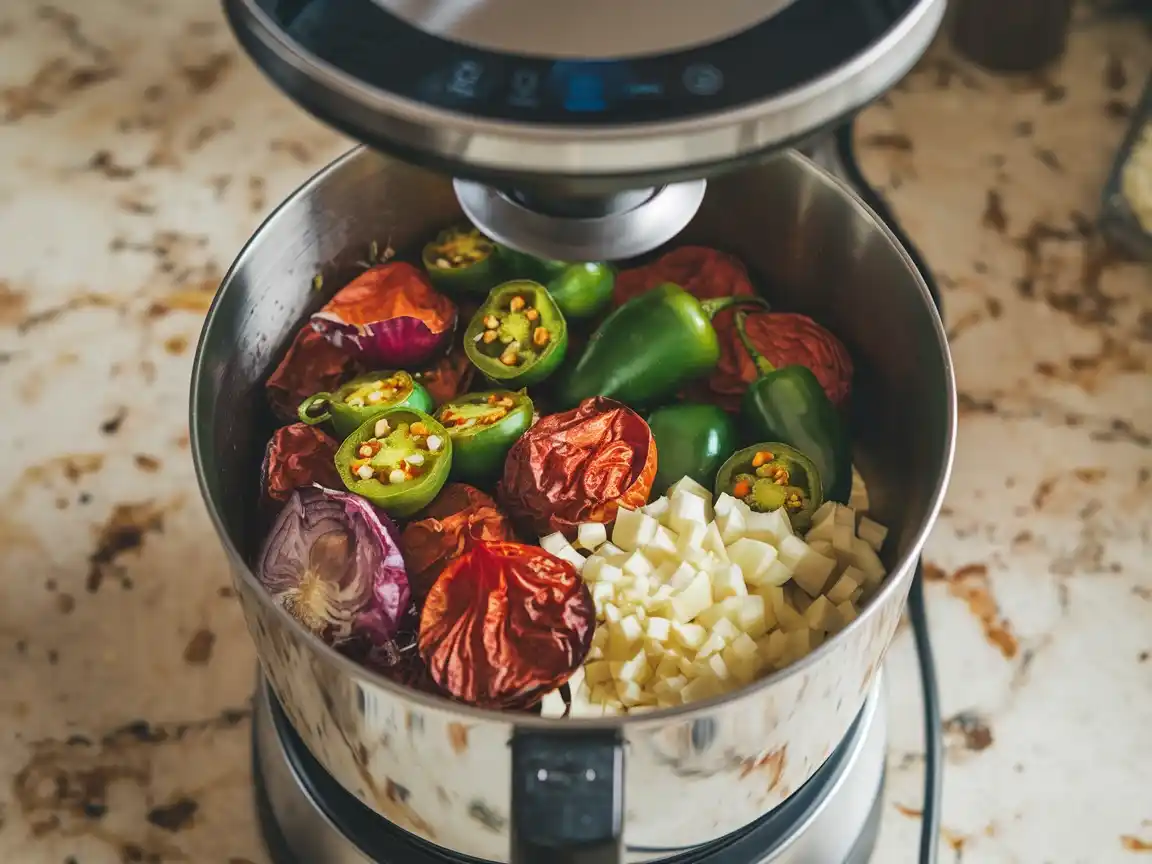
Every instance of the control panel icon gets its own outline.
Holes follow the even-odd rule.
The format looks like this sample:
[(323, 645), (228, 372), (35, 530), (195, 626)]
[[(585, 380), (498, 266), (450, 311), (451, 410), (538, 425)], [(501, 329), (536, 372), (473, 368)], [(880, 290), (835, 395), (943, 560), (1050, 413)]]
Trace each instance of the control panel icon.
[(466, 60), (458, 63), (453, 72), (447, 88), (450, 93), (456, 96), (464, 98), (474, 98), (483, 70), (481, 65), (474, 61)]
[(722, 89), (724, 80), (722, 72), (710, 64), (693, 64), (686, 68), (682, 77), (685, 88), (694, 95), (707, 96), (714, 95)]

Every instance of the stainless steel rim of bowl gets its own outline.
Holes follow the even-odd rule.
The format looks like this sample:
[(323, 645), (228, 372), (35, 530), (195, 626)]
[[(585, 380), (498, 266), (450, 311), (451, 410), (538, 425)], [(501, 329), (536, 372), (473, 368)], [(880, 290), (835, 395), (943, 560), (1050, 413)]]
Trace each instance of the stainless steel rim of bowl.
[[(201, 411), (204, 348), (230, 284), (263, 234), (297, 199), (346, 165), (370, 152), (365, 147), (357, 147), (340, 156), (303, 183), (273, 211), (247, 241), (223, 279), (204, 321), (193, 364), (190, 400), (190, 442), (198, 485), (216, 532), (234, 566), (273, 613), (311, 640), (317, 652), (328, 662), (349, 673), (353, 679), (368, 679), (373, 685), (429, 708), (489, 721), (508, 720), (508, 713), (474, 707), (401, 685), (355, 662), (301, 627), (279, 604), (274, 603), (230, 538), (226, 525), (210, 497), (202, 453), (207, 445), (202, 430)], [(848, 185), (794, 150), (776, 157), (793, 161), (842, 193), (853, 209), (874, 224), (905, 262), (930, 313), (934, 335), (943, 360), (947, 384), (947, 431), (940, 459), (941, 468), (932, 493), (931, 503), (921, 520), (906, 554), (890, 569), (893, 573), (911, 564), (919, 556), (941, 508), (953, 466), (957, 418), (955, 376), (946, 334), (927, 285), (907, 252), (883, 222)], [(736, 700), (754, 692), (772, 687), (822, 660), (845, 635), (867, 624), (889, 595), (898, 589), (899, 580), (890, 578), (852, 624), (799, 661), (745, 687), (711, 699), (631, 717), (626, 715), (611, 718), (547, 719), (528, 714), (516, 714), (517, 727), (556, 730), (563, 727), (572, 730), (614, 728), (625, 724), (633, 726), (661, 726), (671, 719), (683, 717)]]

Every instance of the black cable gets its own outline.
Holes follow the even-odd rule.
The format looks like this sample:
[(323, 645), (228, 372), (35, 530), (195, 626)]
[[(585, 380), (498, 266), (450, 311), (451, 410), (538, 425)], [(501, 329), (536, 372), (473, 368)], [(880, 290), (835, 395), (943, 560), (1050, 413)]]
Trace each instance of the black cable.
[[(918, 560), (909, 594), (908, 607), (918, 658), (923, 700), (923, 714), (925, 734), (925, 781), (919, 859), (920, 864), (936, 864), (938, 859), (943, 789), (943, 734), (938, 682), (930, 637), (924, 589), (922, 560)], [(923, 278), (939, 311), (943, 313), (938, 287), (920, 252), (906, 236), (888, 205), (863, 176), (855, 156), (853, 121), (838, 128), (835, 137), (836, 149), (845, 177), (902, 244)]]

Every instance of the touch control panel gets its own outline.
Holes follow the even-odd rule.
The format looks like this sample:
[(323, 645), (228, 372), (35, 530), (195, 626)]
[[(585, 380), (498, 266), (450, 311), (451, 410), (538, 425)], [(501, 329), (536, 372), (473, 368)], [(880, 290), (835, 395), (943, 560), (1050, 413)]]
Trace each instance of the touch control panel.
[(370, 0), (258, 0), (260, 7), (299, 49), (370, 87), (414, 101), (481, 118), (539, 124), (607, 125), (680, 120), (764, 101), (820, 77), (865, 53), (915, 5), (915, 0), (798, 0), (779, 14), (745, 32), (712, 44), (671, 54), (606, 61), (551, 60), (486, 51), (450, 42), (416, 29)]

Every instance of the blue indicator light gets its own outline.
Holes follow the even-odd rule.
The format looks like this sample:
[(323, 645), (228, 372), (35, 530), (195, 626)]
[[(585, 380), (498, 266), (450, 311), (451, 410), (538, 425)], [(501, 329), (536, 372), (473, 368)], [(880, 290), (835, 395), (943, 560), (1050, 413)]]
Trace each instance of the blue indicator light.
[(573, 72), (569, 77), (567, 83), (567, 91), (564, 101), (565, 110), (576, 112), (593, 112), (605, 110), (607, 106), (604, 96), (603, 82), (598, 75), (588, 72)]
[(662, 95), (664, 89), (662, 84), (653, 82), (654, 83), (634, 83), (627, 86), (628, 93), (632, 96), (657, 96)]

